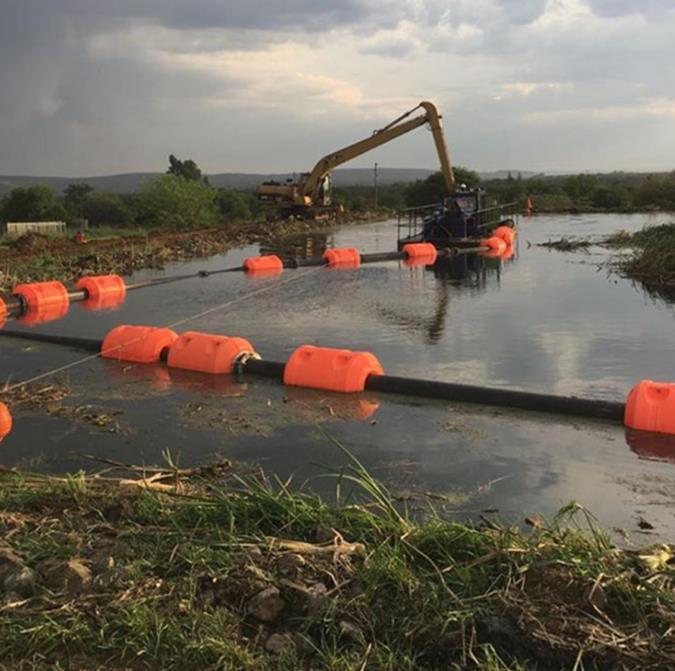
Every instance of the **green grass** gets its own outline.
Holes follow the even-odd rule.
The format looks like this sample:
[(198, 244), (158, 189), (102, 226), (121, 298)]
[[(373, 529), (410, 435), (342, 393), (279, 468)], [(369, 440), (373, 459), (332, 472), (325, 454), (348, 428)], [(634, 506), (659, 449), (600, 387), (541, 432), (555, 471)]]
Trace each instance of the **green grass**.
[[(584, 509), (572, 503), (548, 526), (527, 533), (511, 528), (477, 528), (444, 520), (433, 513), (416, 520), (394, 507), (385, 489), (353, 462), (349, 476), (358, 480), (363, 500), (334, 506), (303, 491), (291, 491), (284, 483), (232, 478), (227, 483), (197, 482), (172, 492), (120, 488), (115, 482), (77, 476), (61, 479), (5, 473), (0, 484), (0, 534), (29, 567), (40, 569), (40, 561), (76, 558), (95, 566), (97, 556), (113, 556), (115, 567), (95, 575), (93, 587), (74, 597), (41, 582), (32, 598), (0, 608), (0, 669), (130, 668), (135, 669), (367, 669), (380, 670), (670, 668), (675, 658), (675, 643), (668, 631), (674, 624), (673, 565), (666, 562), (670, 554), (648, 556), (615, 550)], [(287, 605), (279, 618), (265, 625), (246, 613), (250, 597), (269, 586), (278, 586)], [(309, 613), (303, 590), (320, 582), (329, 591), (319, 610)], [(291, 635), (294, 648), (276, 655), (265, 650), (265, 642), (272, 633)], [(281, 568), (285, 560), (299, 552), (305, 561), (291, 576)], [(334, 529), (332, 545), (317, 544), (317, 534)], [(286, 547), (285, 541), (309, 545)], [(637, 657), (643, 666), (630, 666)]]

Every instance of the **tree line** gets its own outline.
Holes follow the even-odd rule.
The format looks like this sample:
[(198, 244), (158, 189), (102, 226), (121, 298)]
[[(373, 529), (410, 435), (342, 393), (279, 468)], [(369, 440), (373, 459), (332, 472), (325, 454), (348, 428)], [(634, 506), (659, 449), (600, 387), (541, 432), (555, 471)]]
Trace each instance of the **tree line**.
[[(524, 178), (510, 174), (506, 179), (493, 179), (482, 181), (477, 173), (460, 168), (456, 170), (457, 183), (465, 183), (470, 187), (482, 186), (490, 198), (498, 203), (517, 202), (524, 206), (527, 197), (531, 198), (536, 210), (544, 212), (594, 211), (675, 210), (675, 172), (650, 174), (617, 172), (605, 174), (584, 174), (554, 176), (542, 175)], [(407, 206), (417, 206), (441, 201), (445, 194), (445, 188), (441, 173), (435, 173), (426, 179), (412, 184), (403, 189), (404, 198)]]
[[(124, 228), (130, 227), (183, 229), (208, 227), (262, 217), (264, 212), (254, 193), (212, 187), (195, 162), (189, 159), (181, 160), (171, 154), (167, 173), (147, 182), (136, 193), (122, 194), (96, 190), (86, 183), (71, 183), (60, 196), (50, 187), (39, 185), (15, 188), (0, 201), (0, 221), (28, 221), (61, 220), (76, 228), (87, 221), (90, 226)], [(596, 211), (675, 210), (675, 172), (650, 174), (622, 173), (524, 177), (509, 174), (507, 178), (482, 181), (477, 172), (458, 166), (455, 170), (456, 183), (470, 188), (485, 187), (489, 200), (496, 203), (524, 202), (531, 197), (537, 212)], [(335, 188), (333, 201), (352, 211), (379, 209), (396, 210), (440, 202), (447, 195), (442, 173), (436, 172), (425, 179), (407, 184), (379, 185), (376, 193), (373, 185)]]
[(65, 221), (74, 229), (88, 221), (89, 226), (124, 228), (134, 227), (183, 229), (209, 227), (220, 224), (255, 219), (259, 213), (259, 206), (254, 194), (212, 187), (193, 160), (181, 161), (171, 154), (169, 168), (165, 174), (149, 181), (137, 192), (128, 195), (96, 190), (86, 183), (71, 183), (60, 196), (51, 187), (40, 185), (15, 188), (0, 201), (0, 221), (37, 221), (54, 220)]

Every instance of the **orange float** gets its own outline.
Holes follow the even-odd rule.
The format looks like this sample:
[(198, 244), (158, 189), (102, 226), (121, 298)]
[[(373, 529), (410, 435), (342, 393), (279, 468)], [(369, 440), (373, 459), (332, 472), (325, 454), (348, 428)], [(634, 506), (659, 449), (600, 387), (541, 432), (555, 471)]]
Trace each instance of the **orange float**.
[(515, 247), (512, 245), (508, 245), (505, 252), (499, 257), (503, 260), (509, 260), (513, 258), (515, 254)]
[(178, 337), (176, 333), (170, 329), (145, 326), (121, 325), (111, 330), (106, 336), (101, 347), (101, 357), (116, 360), (140, 363), (155, 363), (160, 361), (163, 352), (171, 347)]
[(0, 402), (0, 442), (11, 432), (13, 424), (13, 419), (8, 407), (4, 402)]
[(436, 247), (431, 243), (409, 243), (404, 246), (402, 250), (406, 257), (406, 261), (411, 265), (433, 265), (437, 259), (438, 253)]
[(168, 354), (167, 365), (170, 367), (213, 374), (228, 374), (232, 372), (235, 361), (241, 354), (254, 354), (254, 348), (248, 341), (242, 338), (189, 331), (180, 335), (172, 344)]
[(68, 311), (69, 297), (67, 289), (61, 282), (55, 281), (21, 284), (15, 287), (12, 293), (22, 298), (26, 305), (28, 310), (33, 310), (38, 311), (57, 306), (65, 308), (64, 313)]
[(106, 299), (115, 300), (118, 304), (122, 302), (127, 294), (127, 288), (122, 278), (118, 275), (99, 275), (90, 277), (83, 277), (75, 283), (75, 288), (88, 292), (85, 301), (89, 299)]
[(493, 236), (501, 238), (509, 247), (513, 245), (517, 235), (517, 230), (509, 226), (503, 225), (496, 228), (493, 232)]
[(282, 273), (284, 267), (281, 259), (275, 255), (263, 255), (265, 256), (249, 257), (244, 261), (243, 267), (246, 272), (255, 275), (274, 275)]
[(355, 248), (336, 248), (326, 250), (323, 255), (323, 258), (329, 267), (352, 268), (358, 268), (361, 263), (361, 257), (359, 251)]
[(624, 424), (630, 428), (659, 433), (675, 434), (675, 384), (642, 380), (630, 390), (625, 409)]
[(489, 258), (500, 257), (507, 251), (507, 246), (503, 239), (495, 236), (480, 240), (480, 246), (489, 248), (488, 250), (481, 252), (481, 255)]
[(286, 385), (296, 386), (340, 392), (358, 392), (364, 390), (366, 380), (369, 375), (381, 375), (385, 372), (374, 354), (367, 352), (356, 352), (344, 349), (322, 348), (309, 345), (302, 345), (294, 351), (285, 366), (283, 380)]

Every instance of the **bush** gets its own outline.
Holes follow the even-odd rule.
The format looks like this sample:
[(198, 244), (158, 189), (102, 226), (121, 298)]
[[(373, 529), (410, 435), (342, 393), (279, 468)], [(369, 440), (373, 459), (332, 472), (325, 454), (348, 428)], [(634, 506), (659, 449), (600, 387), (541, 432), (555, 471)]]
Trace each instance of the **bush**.
[(90, 193), (84, 200), (82, 204), (82, 213), (84, 218), (93, 226), (102, 226), (123, 227), (130, 226), (133, 222), (133, 216), (129, 209), (118, 195), (110, 193)]
[(66, 216), (65, 210), (50, 187), (39, 185), (15, 188), (0, 201), (0, 217), (5, 221), (33, 221), (64, 220)]
[(246, 220), (252, 218), (252, 213), (249, 204), (249, 200), (246, 195), (242, 193), (221, 188), (217, 190), (216, 201), (222, 220), (226, 222)]
[(144, 185), (138, 202), (140, 223), (145, 226), (156, 227), (169, 227), (175, 229), (182, 229), (215, 226), (219, 221), (220, 214), (216, 200), (217, 190), (199, 181), (186, 180), (172, 175), (164, 175), (153, 180)]

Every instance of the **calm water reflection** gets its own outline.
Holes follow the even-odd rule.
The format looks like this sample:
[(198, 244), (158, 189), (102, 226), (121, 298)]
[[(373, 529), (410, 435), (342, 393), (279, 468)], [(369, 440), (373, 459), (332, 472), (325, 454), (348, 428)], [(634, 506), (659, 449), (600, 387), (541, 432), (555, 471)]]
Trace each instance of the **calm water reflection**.
[[(239, 275), (220, 275), (131, 293), (120, 311), (93, 314), (74, 306), (65, 320), (41, 326), (40, 330), (96, 338), (118, 323), (167, 324), (269, 285), (274, 289), (221, 311), (211, 313), (182, 327), (245, 336), (269, 359), (284, 359), (301, 343), (374, 350), (388, 373), (621, 400), (635, 380), (646, 378), (675, 380), (673, 305), (653, 298), (630, 282), (606, 273), (606, 250), (595, 248), (568, 255), (538, 247), (536, 243), (565, 235), (602, 235), (620, 229), (634, 230), (665, 219), (640, 215), (540, 216), (522, 222), (517, 255), (507, 262), (462, 257), (435, 269), (408, 268), (398, 262), (364, 266), (356, 271), (311, 270), (303, 278), (284, 284), (295, 270), (279, 278), (251, 280)], [(462, 508), (498, 507), (503, 515), (515, 517), (534, 510), (549, 513), (573, 498), (582, 501), (606, 523), (633, 528), (639, 515), (645, 515), (665, 534), (675, 526), (672, 506), (662, 504), (675, 499), (675, 450), (671, 443), (624, 435), (624, 428), (576, 420), (385, 397), (354, 399), (288, 389), (261, 380), (244, 385), (151, 367), (123, 367), (98, 360), (73, 370), (64, 380), (73, 387), (73, 403), (119, 409), (122, 435), (97, 433), (83, 425), (17, 409), (15, 432), (1, 445), (1, 461), (54, 471), (89, 465), (72, 454), (81, 451), (136, 462), (158, 462), (165, 447), (181, 453), (182, 463), (194, 463), (218, 455), (259, 462), (285, 476), (293, 472), (301, 480), (340, 466), (344, 459), (314, 428), (318, 420), (377, 474), (398, 488), (445, 491), (478, 497)], [(353, 245), (364, 251), (394, 250), (396, 225), (386, 222), (288, 240), (287, 249), (298, 255), (315, 256), (331, 245)], [(19, 379), (78, 357), (78, 352), (4, 339), (0, 343), (0, 375)], [(166, 268), (165, 274), (230, 266), (259, 251), (251, 247), (221, 256)], [(333, 486), (320, 478), (314, 484), (325, 491)], [(162, 274), (142, 271), (133, 280)]]

